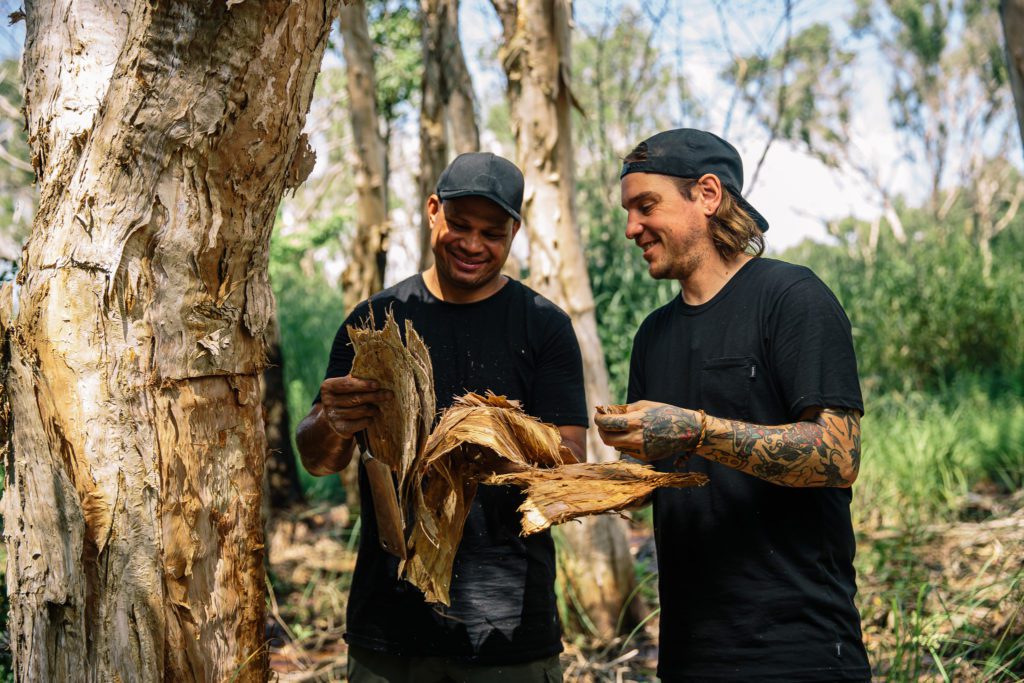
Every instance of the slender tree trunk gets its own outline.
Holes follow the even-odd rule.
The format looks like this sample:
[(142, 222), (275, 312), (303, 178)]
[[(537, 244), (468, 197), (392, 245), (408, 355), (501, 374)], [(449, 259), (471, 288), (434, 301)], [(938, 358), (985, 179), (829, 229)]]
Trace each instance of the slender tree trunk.
[[(575, 212), (573, 153), (570, 130), (570, 108), (575, 104), (569, 88), (570, 62), (570, 23), (572, 8), (570, 0), (518, 0), (518, 2), (494, 2), (506, 31), (501, 57), (507, 75), (512, 124), (517, 144), (517, 161), (525, 176), (524, 220), (530, 240), (530, 285), (563, 308), (571, 316), (583, 353), (588, 409), (592, 415), (595, 405), (609, 402), (608, 378), (603, 352), (597, 332), (593, 300)], [(564, 533), (572, 545), (576, 562), (563, 566), (592, 621), (604, 637), (612, 636), (635, 582), (624, 522), (618, 517), (604, 516), (567, 526)], [(593, 429), (588, 433), (588, 459), (597, 463), (616, 459), (615, 452), (604, 445)]]
[(1024, 0), (1000, 0), (1000, 11), (1003, 27), (1008, 66), (1017, 116), (1021, 135), (1022, 147), (1024, 149)]
[(268, 520), (278, 511), (301, 504), (304, 500), (299, 479), (297, 463), (290, 436), (291, 429), (284, 369), (284, 360), (280, 344), (279, 330), (276, 319), (271, 320), (267, 333), (268, 345), (267, 366), (262, 375), (261, 396), (267, 439), (267, 454), (265, 472), (265, 516)]
[(311, 169), (312, 152), (300, 136), (337, 0), (200, 1), (52, 0), (26, 3), (25, 108), (34, 164), (40, 184), (40, 203), (17, 282), (0, 292), (5, 445), (4, 533), (8, 551), (9, 629), (17, 681), (266, 681), (264, 630), (263, 536), (260, 509), (265, 440), (258, 388), (273, 305), (266, 269), (270, 233), (280, 196)]
[(420, 269), (424, 270), (432, 264), (433, 256), (430, 247), (430, 229), (425, 210), (426, 201), (435, 190), (436, 182), (449, 160), (451, 149), (457, 154), (479, 150), (479, 133), (476, 121), (472, 83), (461, 47), (458, 30), (458, 0), (421, 0), (423, 60), (422, 94), (420, 124), (420, 168), (421, 250)]
[[(346, 67), (350, 117), (354, 143), (351, 158), (357, 194), (356, 231), (350, 244), (348, 264), (342, 276), (343, 297), (346, 310), (352, 310), (357, 304), (383, 288), (389, 227), (387, 205), (387, 146), (381, 133), (376, 103), (376, 81), (372, 42), (369, 35), (365, 0), (355, 0), (342, 7), (340, 21)], [(340, 474), (346, 493), (346, 504), (355, 512), (360, 506), (358, 483), (358, 457)]]
[(388, 229), (387, 194), (387, 149), (381, 133), (376, 103), (376, 84), (372, 42), (369, 35), (365, 0), (355, 0), (342, 8), (340, 21), (346, 67), (350, 114), (354, 144), (351, 157), (357, 193), (357, 219), (356, 232), (351, 245), (348, 265), (343, 275), (343, 293), (346, 307), (349, 311), (357, 304), (382, 288), (385, 267)]

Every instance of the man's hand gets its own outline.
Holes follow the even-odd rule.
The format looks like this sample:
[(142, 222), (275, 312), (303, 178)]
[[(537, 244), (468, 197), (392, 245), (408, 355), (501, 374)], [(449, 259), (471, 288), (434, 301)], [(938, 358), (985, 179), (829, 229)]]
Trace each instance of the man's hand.
[(358, 379), (349, 375), (344, 377), (327, 379), (321, 384), (321, 400), (299, 424), (296, 431), (296, 442), (304, 466), (312, 475), (321, 476), (341, 471), (349, 464), (354, 448), (354, 435), (369, 426), (381, 413), (378, 403), (392, 399), (392, 392), (380, 389), (376, 382)]
[(702, 417), (700, 412), (645, 400), (622, 406), (600, 406), (595, 417), (601, 439), (608, 445), (626, 454), (646, 462), (651, 462), (681, 454), (694, 448), (700, 439)]
[(356, 433), (369, 427), (375, 419), (382, 414), (377, 404), (391, 399), (393, 395), (391, 391), (381, 389), (375, 381), (359, 379), (349, 375), (343, 377), (326, 379), (321, 386), (321, 399), (324, 417), (332, 430), (344, 439), (352, 439)]

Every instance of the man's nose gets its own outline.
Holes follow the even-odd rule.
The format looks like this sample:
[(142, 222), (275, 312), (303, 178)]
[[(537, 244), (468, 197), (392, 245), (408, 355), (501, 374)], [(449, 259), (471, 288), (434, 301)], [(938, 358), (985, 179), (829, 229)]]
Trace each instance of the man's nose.
[(463, 235), (461, 241), (461, 245), (464, 250), (468, 252), (477, 252), (482, 250), (483, 242), (480, 235), (475, 231), (471, 231), (467, 234)]
[(627, 217), (626, 229), (625, 230), (625, 235), (627, 239), (633, 240), (640, 236), (643, 231), (643, 227), (637, 217), (632, 214), (632, 211)]

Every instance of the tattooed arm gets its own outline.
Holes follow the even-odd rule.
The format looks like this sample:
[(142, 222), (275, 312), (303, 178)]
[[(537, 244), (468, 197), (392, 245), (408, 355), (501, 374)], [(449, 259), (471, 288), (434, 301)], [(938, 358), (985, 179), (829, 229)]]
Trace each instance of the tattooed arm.
[(691, 452), (778, 485), (797, 487), (850, 487), (857, 477), (860, 461), (860, 415), (856, 410), (808, 408), (796, 423), (773, 426), (766, 426), (706, 416), (700, 412), (648, 401), (641, 401), (627, 406), (602, 409), (616, 414), (599, 414), (594, 418), (605, 443), (629, 455), (648, 462)]

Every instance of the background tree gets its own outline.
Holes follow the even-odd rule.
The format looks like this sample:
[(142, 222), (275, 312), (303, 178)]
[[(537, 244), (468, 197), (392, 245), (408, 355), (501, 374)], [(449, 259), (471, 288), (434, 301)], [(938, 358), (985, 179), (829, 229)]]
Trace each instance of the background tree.
[(299, 477), (297, 461), (291, 440), (291, 423), (284, 369), (284, 356), (281, 346), (281, 336), (276, 314), (269, 323), (267, 334), (268, 343), (267, 366), (262, 375), (260, 388), (267, 443), (267, 455), (265, 467), (265, 501), (266, 517), (268, 521), (276, 512), (296, 506), (305, 501)]
[(388, 230), (388, 150), (381, 132), (377, 106), (377, 82), (375, 70), (373, 43), (370, 38), (365, 0), (356, 0), (342, 8), (339, 22), (347, 74), (346, 82), (353, 141), (349, 159), (354, 171), (357, 197), (356, 229), (350, 243), (350, 257), (341, 280), (346, 310), (352, 310), (357, 304), (382, 288), (386, 261)]
[(11, 643), (18, 680), (266, 680), (260, 502), (265, 441), (258, 388), (273, 305), (265, 267), (275, 209), (285, 188), (302, 182), (312, 165), (312, 154), (300, 133), (337, 2), (109, 3), (63, 1), (26, 4), (25, 109), (40, 201), (16, 285), (0, 289), (0, 329), (3, 341), (4, 531), (7, 545)]
[(433, 257), (430, 247), (430, 226), (424, 207), (429, 196), (434, 193), (437, 180), (453, 156), (479, 150), (480, 144), (474, 102), (473, 85), (463, 54), (459, 37), (458, 0), (421, 0), (423, 77), (421, 81), (419, 194), (420, 204), (417, 208), (420, 219), (420, 271), (432, 265)]
[(573, 111), (572, 132), (576, 161), (577, 209), (593, 291), (596, 318), (609, 376), (610, 394), (613, 402), (625, 401), (632, 337), (644, 318), (659, 305), (678, 295), (678, 282), (650, 279), (640, 251), (624, 238), (625, 221), (620, 202), (619, 175), (622, 159), (637, 143), (655, 132), (681, 125), (669, 112), (667, 92), (679, 92), (677, 104), (700, 118), (702, 112), (675, 72), (677, 65), (667, 62), (657, 48), (658, 28), (666, 21), (671, 3), (649, 4), (644, 10), (626, 5), (616, 8), (609, 6), (591, 22), (578, 17), (574, 31), (572, 71), (573, 92), (581, 107)]
[(1023, 145), (1024, 143), (1024, 39), (1020, 38), (1024, 35), (1024, 2), (1020, 0), (1000, 0), (1000, 10), (1009, 75), (1016, 106), (1016, 112)]
[[(570, 89), (571, 63), (570, 23), (573, 5), (567, 0), (493, 0), (503, 25), (505, 40), (499, 55), (507, 76), (511, 120), (516, 142), (516, 162), (525, 175), (524, 222), (530, 241), (530, 285), (565, 310), (572, 319), (583, 356), (588, 410), (592, 415), (595, 405), (609, 402), (607, 372), (597, 330), (593, 300), (576, 217), (574, 166), (570, 112), (575, 103)], [(563, 529), (572, 549), (560, 564), (578, 601), (602, 637), (613, 637), (632, 596), (635, 579), (622, 519), (604, 515)], [(588, 459), (595, 462), (617, 459), (617, 455), (601, 442), (594, 429), (588, 433)]]
[[(22, 110), (21, 80), (18, 76), (18, 63), (12, 59), (0, 61), (0, 224), (3, 228), (0, 232), (0, 259), (10, 264), (19, 258), (20, 248), (28, 234), (35, 208), (36, 193), (33, 187), (34, 174), (24, 129), (24, 117)], [(6, 279), (0, 273), (0, 280)]]

